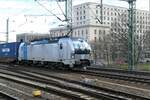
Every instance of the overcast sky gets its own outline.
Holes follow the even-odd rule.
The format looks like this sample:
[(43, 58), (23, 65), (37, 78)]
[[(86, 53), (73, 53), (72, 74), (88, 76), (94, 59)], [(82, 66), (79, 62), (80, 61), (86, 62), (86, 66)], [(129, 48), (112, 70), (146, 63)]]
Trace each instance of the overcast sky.
[[(54, 19), (56, 18), (52, 17), (46, 17), (44, 16), (39, 18), (33, 17), (29, 17), (29, 15), (50, 15), (50, 13), (48, 12), (40, 6), (39, 5), (38, 3), (33, 0), (0, 0), (0, 32), (5, 32), (6, 30), (6, 19), (9, 18), (9, 23), (10, 23), (9, 27), (10, 35), (9, 37), (10, 41), (14, 41), (15, 39), (15, 35), (13, 34), (24, 32), (36, 32), (34, 31), (43, 32), (48, 32), (49, 29), (52, 25), (57, 23), (57, 20), (55, 23)], [(56, 2), (53, 0), (39, 0), (44, 6), (51, 10), (55, 13), (60, 13), (56, 10), (59, 8)], [(115, 5), (117, 6), (128, 7), (128, 5), (126, 2), (118, 0), (103, 0), (103, 3), (106, 4)], [(149, 8), (149, 0), (137, 0), (137, 9), (148, 10)], [(71, 0), (73, 1), (73, 5), (75, 5), (86, 2), (100, 2), (100, 0)], [(5, 34), (0, 33), (0, 40), (3, 39)], [(54, 2), (51, 2), (49, 1), (53, 1)], [(26, 17), (24, 16), (25, 14), (26, 16)], [(39, 29), (40, 26), (40, 31)]]

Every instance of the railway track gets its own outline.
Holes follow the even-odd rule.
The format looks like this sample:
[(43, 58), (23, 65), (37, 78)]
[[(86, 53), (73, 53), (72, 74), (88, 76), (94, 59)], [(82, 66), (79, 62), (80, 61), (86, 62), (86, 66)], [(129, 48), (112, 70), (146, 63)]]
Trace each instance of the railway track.
[(111, 68), (95, 67), (89, 67), (86, 69), (93, 70), (101, 71), (114, 72), (121, 73), (130, 74), (139, 75), (146, 76), (150, 76), (150, 72), (146, 71), (135, 71), (137, 70), (132, 71), (119, 69)]
[(37, 88), (50, 93), (55, 93), (55, 94), (63, 96), (69, 98), (80, 100), (88, 100), (89, 98), (89, 97), (80, 93), (72, 91), (70, 91), (66, 89), (59, 87), (55, 85), (49, 84), (51, 83), (46, 82), (43, 80), (36, 79), (29, 77), (25, 77), (20, 75), (16, 75), (7, 73), (8, 74), (4, 73), (2, 73), (1, 72), (0, 77), (8, 80), (11, 81), (21, 84), (22, 84), (33, 87)]
[(0, 100), (19, 100), (19, 99), (8, 94), (1, 91), (0, 92)]
[[(26, 75), (31, 78), (36, 81), (41, 82), (48, 84), (50, 84), (54, 86), (58, 86), (62, 88), (62, 87), (69, 88), (67, 89), (71, 90), (82, 93), (82, 94), (86, 94), (86, 96), (90, 96), (98, 99), (99, 98), (103, 98), (109, 100), (107, 99), (113, 100), (117, 100), (115, 99), (121, 100), (121, 99), (123, 100), (134, 99), (132, 98), (136, 99), (138, 98), (139, 100), (148, 99), (150, 99), (145, 97), (140, 96), (127, 93), (126, 93), (115, 91), (108, 89), (100, 87), (94, 86), (95, 85), (86, 84), (82, 82), (71, 80), (66, 79), (50, 75), (46, 75), (46, 74), (34, 71), (30, 71), (25, 69), (23, 69), (25, 71), (22, 71), (22, 69), (19, 70), (20, 69), (15, 70), (17, 69), (10, 69), (9, 67), (9, 71), (11, 71), (22, 74), (22, 75)], [(79, 90), (78, 88), (78, 91), (76, 87), (80, 88)], [(60, 85), (57, 84), (61, 83), (63, 83)], [(24, 77), (20, 76), (22, 77), (20, 78), (26, 78)], [(74, 85), (74, 87), (70, 87), (72, 86)], [(67, 85), (62, 85), (63, 84), (65, 84)], [(53, 83), (58, 83), (56, 84)], [(5, 72), (4, 74), (6, 74)], [(17, 75), (16, 77), (18, 77)]]
[[(148, 73), (142, 72), (132, 72), (126, 71), (120, 70), (122, 71), (118, 70), (112, 70), (112, 71), (109, 69), (110, 70), (106, 69), (101, 69), (103, 70), (96, 68), (90, 68), (86, 70), (75, 70), (75, 72), (84, 74), (88, 75), (97, 76), (113, 79), (116, 79), (128, 81), (133, 82), (145, 84), (148, 84), (149, 86), (150, 82), (150, 75)], [(141, 74), (144, 73), (146, 74)]]
[[(42, 76), (38, 74), (26, 72), (16, 72), (27, 76), (29, 77), (21, 76), (19, 76), (21, 79), (25, 79), (26, 78), (39, 82), (43, 84), (50, 84), (54, 87), (56, 86), (60, 88), (61, 90), (64, 89), (69, 89), (66, 91), (73, 91), (78, 92), (78, 96), (75, 97), (77, 98), (73, 97), (76, 99), (81, 100), (90, 100), (90, 99), (94, 100), (98, 99), (97, 100), (100, 98), (102, 99), (113, 100), (117, 100), (115, 99), (122, 100), (120, 99), (125, 100), (129, 99), (130, 98), (126, 98), (122, 96), (118, 97), (118, 96), (107, 93), (104, 93), (104, 90), (103, 92), (97, 91), (91, 88), (87, 88), (79, 85), (77, 85), (73, 83), (72, 84), (70, 83), (63, 82), (55, 78), (47, 77), (47, 78), (44, 76)], [(10, 74), (9, 75), (12, 76), (19, 77), (17, 76), (19, 75)], [(5, 74), (7, 73), (8, 76), (8, 74), (8, 73), (9, 72), (5, 72), (4, 71), (1, 73)], [(63, 93), (64, 95), (64, 92), (67, 96), (69, 94), (64, 91), (63, 92)], [(61, 95), (62, 95), (62, 93), (58, 94)], [(72, 96), (71, 98), (73, 98)]]

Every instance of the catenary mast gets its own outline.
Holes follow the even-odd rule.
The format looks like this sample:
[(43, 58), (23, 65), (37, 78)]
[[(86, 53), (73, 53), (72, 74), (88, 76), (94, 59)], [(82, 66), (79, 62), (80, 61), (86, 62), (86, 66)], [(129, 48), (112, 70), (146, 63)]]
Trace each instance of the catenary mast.
[(136, 26), (135, 28), (136, 24), (135, 26), (136, 20), (136, 0), (122, 0), (120, 1), (124, 1), (128, 2), (129, 6), (128, 13), (128, 28), (129, 26), (128, 33), (128, 68), (130, 71), (134, 70), (135, 58), (135, 38)]

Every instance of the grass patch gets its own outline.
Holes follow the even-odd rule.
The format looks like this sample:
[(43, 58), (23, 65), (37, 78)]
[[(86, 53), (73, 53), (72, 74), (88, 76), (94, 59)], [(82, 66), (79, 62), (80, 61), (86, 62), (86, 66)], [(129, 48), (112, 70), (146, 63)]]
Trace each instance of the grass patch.
[(150, 71), (150, 64), (139, 64), (136, 66), (137, 70)]
[[(142, 71), (150, 71), (150, 63), (145, 63), (147, 64), (142, 63), (140, 64), (135, 65), (135, 70)], [(128, 70), (128, 64), (122, 64), (118, 65), (113, 65), (113, 68), (119, 69)]]

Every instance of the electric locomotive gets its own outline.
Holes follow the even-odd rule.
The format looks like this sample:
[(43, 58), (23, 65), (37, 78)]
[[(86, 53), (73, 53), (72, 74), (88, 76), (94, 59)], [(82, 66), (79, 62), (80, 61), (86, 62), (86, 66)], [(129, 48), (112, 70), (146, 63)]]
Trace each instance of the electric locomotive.
[(82, 67), (89, 66), (90, 64), (91, 47), (90, 46), (84, 39), (77, 38), (63, 37), (57, 37), (59, 38), (44, 40), (36, 41), (29, 43), (22, 42), (19, 47), (18, 52), (18, 60), (19, 62), (23, 62), (35, 64), (39, 63), (45, 65), (55, 64), (56, 65), (62, 65), (62, 67), (66, 67), (67, 66), (70, 68), (78, 67)]

